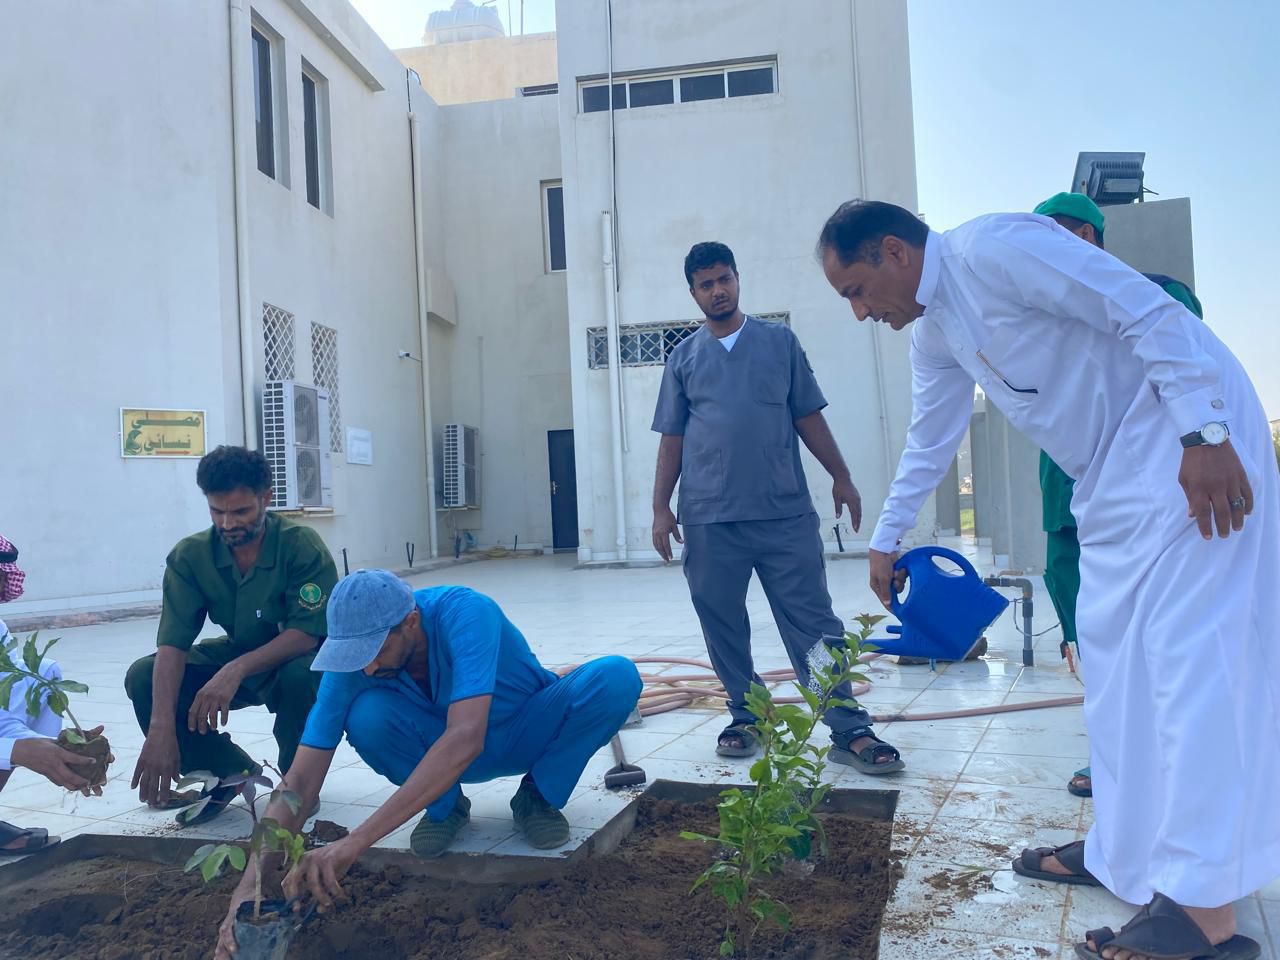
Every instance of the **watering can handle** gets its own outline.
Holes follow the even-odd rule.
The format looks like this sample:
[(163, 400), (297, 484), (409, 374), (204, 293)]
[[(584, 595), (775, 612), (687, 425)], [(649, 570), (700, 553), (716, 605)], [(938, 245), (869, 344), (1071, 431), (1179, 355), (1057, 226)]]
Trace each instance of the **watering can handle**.
[[(978, 577), (977, 572), (970, 562), (960, 554), (948, 548), (934, 545), (928, 545), (910, 549), (902, 554), (894, 564), (894, 571), (905, 570), (909, 579), (912, 574), (912, 567), (921, 562), (930, 561), (935, 557), (941, 557), (958, 565), (966, 576)], [(891, 610), (895, 616), (900, 614), (901, 606), (898, 591), (891, 580)]]

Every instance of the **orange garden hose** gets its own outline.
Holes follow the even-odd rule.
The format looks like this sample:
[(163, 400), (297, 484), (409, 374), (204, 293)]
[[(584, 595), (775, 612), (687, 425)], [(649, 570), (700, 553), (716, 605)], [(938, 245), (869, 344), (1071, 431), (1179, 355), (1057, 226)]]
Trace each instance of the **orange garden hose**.
[[(638, 666), (651, 664), (680, 665), (696, 667), (709, 672), (672, 675), (641, 673), (643, 687), (639, 700), (640, 716), (652, 716), (695, 704), (704, 700), (728, 700), (729, 696), (708, 662), (687, 658), (650, 656), (630, 658)], [(1024, 703), (998, 705), (921, 713), (873, 715), (872, 721), (879, 723), (940, 720), (999, 714), (1046, 708), (1077, 706), (1083, 703), (1083, 696), (1077, 695)], [(786, 668), (759, 673), (761, 680), (767, 685), (796, 680), (794, 669)], [(854, 684), (852, 693), (855, 698), (871, 690), (871, 682)], [(803, 703), (802, 697), (774, 697), (774, 703)], [(864, 663), (879, 658), (882, 654), (868, 653), (858, 659)], [(576, 669), (577, 665), (570, 665), (555, 670), (560, 676)]]

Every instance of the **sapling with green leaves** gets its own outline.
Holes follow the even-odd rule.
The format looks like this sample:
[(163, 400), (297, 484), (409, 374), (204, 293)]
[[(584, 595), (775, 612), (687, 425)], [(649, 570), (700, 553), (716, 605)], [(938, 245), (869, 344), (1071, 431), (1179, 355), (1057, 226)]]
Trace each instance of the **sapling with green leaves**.
[[(177, 784), (179, 789), (200, 785), (206, 793), (217, 787), (241, 787), (241, 793), (253, 823), (248, 846), (248, 855), (252, 857), (255, 865), (254, 904), (252, 918), (255, 922), (261, 918), (263, 861), (270, 852), (283, 854), (287, 866), (296, 864), (304, 852), (306, 838), (283, 827), (274, 818), (258, 817), (256, 805), (260, 797), (259, 788), (273, 788), (272, 780), (263, 775), (246, 773), (220, 779), (211, 773), (199, 772), (187, 776)], [(248, 863), (245, 848), (229, 844), (206, 844), (195, 851), (183, 869), (188, 872), (198, 867), (206, 884), (219, 876), (227, 863), (236, 871), (243, 871)], [(301, 809), (301, 799), (295, 792), (275, 787), (268, 795), (268, 806), (280, 800), (295, 814)], [(195, 817), (211, 799), (207, 796), (188, 808), (187, 817)], [(279, 772), (264, 761), (282, 783), (283, 779)]]
[(56, 741), (61, 748), (78, 755), (91, 758), (95, 761), (92, 767), (76, 768), (89, 782), (89, 787), (99, 787), (107, 782), (106, 772), (113, 758), (108, 740), (95, 731), (86, 733), (70, 709), (69, 693), (88, 693), (89, 688), (86, 684), (59, 676), (45, 676), (41, 668), (51, 649), (60, 638), (51, 639), (41, 649), (37, 632), (32, 634), (23, 642), (13, 635), (0, 648), (0, 706), (9, 706), (16, 685), (24, 681), (29, 683), (25, 693), (25, 705), (28, 716), (38, 717), (46, 706), (54, 715), (71, 721), (72, 728), (62, 730)]
[(885, 617), (865, 614), (855, 618), (860, 629), (845, 634), (842, 643), (824, 644), (825, 654), (810, 657), (811, 677), (809, 687), (799, 686), (806, 705), (776, 704), (766, 687), (753, 683), (746, 697), (747, 707), (757, 719), (750, 729), (762, 747), (762, 756), (751, 765), (749, 776), (753, 786), (723, 790), (718, 806), (720, 831), (716, 837), (685, 831), (683, 837), (717, 844), (720, 855), (694, 882), (693, 891), (706, 884), (724, 902), (728, 912), (720, 955), (750, 957), (755, 933), (769, 920), (788, 931), (791, 921), (790, 908), (761, 888), (761, 881), (788, 861), (809, 859), (816, 843), (819, 854), (826, 854), (826, 837), (816, 816), (832, 785), (823, 782), (829, 746), (809, 742), (827, 709), (840, 706), (857, 708), (858, 703), (838, 693), (846, 683), (864, 681), (859, 656), (874, 649), (866, 642), (875, 625)]

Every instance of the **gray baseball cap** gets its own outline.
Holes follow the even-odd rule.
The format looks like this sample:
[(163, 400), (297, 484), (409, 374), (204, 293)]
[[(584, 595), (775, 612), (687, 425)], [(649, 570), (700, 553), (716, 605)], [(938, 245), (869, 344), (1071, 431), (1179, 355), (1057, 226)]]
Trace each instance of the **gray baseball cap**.
[(342, 579), (333, 590), (328, 602), (326, 614), (328, 634), (313, 662), (311, 670), (343, 673), (363, 670), (379, 653), (390, 631), (403, 621), (415, 607), (414, 593), (406, 583), (389, 571), (381, 569), (366, 569), (357, 571)]

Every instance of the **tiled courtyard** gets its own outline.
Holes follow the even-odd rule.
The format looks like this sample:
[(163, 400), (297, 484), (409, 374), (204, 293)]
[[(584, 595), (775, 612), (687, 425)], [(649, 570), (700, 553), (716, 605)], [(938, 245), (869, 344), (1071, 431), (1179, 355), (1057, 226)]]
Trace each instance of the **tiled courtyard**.
[[(880, 725), (879, 734), (903, 750), (906, 774), (880, 781), (837, 766), (838, 786), (900, 790), (896, 835), (906, 871), (890, 907), (882, 943), (882, 960), (941, 960), (945, 958), (1067, 958), (1086, 929), (1125, 921), (1133, 910), (1102, 891), (1026, 882), (1008, 870), (1010, 858), (1027, 845), (1057, 844), (1082, 836), (1092, 817), (1091, 802), (1071, 797), (1064, 788), (1072, 772), (1087, 763), (1087, 746), (1078, 706), (971, 718)], [(492, 595), (524, 632), (541, 661), (552, 667), (608, 654), (706, 659), (702, 640), (679, 568), (574, 570), (572, 557), (495, 560), (444, 568), (410, 578), (415, 587), (460, 582)], [(154, 649), (155, 620), (134, 620), (52, 631), (63, 638), (55, 651), (68, 676), (91, 685), (75, 709), (82, 724), (105, 724), (117, 758), (112, 779), (101, 799), (72, 796), (21, 769), (0, 796), (0, 819), (24, 825), (43, 825), (66, 839), (79, 833), (168, 833), (172, 816), (141, 808), (128, 782), (143, 741), (121, 684), (128, 663)], [(874, 714), (923, 713), (1079, 695), (1083, 687), (1058, 656), (1059, 631), (1051, 630), (1037, 640), (1036, 667), (1021, 667), (1021, 635), (1008, 612), (988, 633), (990, 652), (984, 660), (942, 668), (900, 667), (886, 659), (870, 665), (873, 688), (862, 700)], [(684, 709), (647, 719), (622, 735), (629, 758), (654, 779), (724, 782), (745, 780), (747, 762), (714, 757), (714, 737), (725, 721), (721, 711)], [(354, 826), (394, 789), (368, 769), (344, 743), (322, 793), (322, 818)], [(468, 786), (473, 818), (454, 849), (473, 852), (533, 853), (515, 837), (507, 804), (515, 781)], [(601, 775), (614, 762), (607, 747), (592, 761), (566, 811), (578, 843), (631, 798), (604, 790)], [(1263, 943), (1263, 960), (1280, 960), (1280, 882), (1239, 906), (1241, 931)], [(845, 618), (879, 609), (867, 586), (867, 562), (841, 559), (827, 566), (838, 613)], [(749, 598), (759, 670), (788, 666), (764, 596), (755, 585)], [(270, 715), (257, 709), (235, 712), (229, 730), (249, 752), (275, 761)], [(233, 810), (209, 827), (210, 837), (246, 836), (248, 815)], [(1053, 626), (1052, 608), (1037, 584), (1037, 632)], [(382, 846), (407, 848), (411, 823), (382, 842)]]

